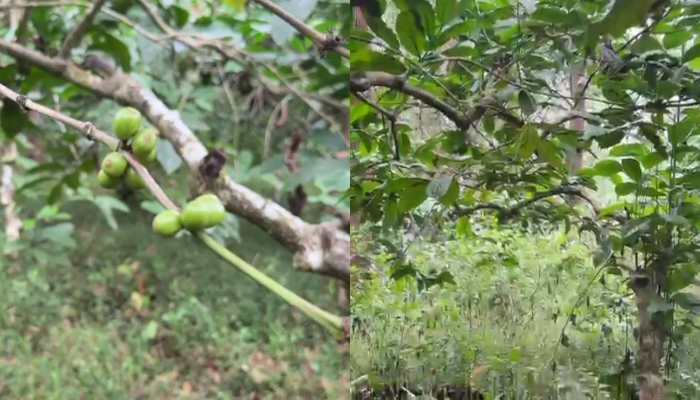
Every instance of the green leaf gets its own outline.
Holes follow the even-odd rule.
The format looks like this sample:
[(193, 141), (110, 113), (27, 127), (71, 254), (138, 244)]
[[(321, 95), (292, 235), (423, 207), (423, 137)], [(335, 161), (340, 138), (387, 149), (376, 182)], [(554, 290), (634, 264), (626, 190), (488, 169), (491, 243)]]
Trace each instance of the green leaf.
[(663, 312), (673, 310), (673, 305), (661, 297), (657, 295), (652, 295), (650, 298), (650, 302), (647, 311), (650, 313)]
[(673, 294), (672, 299), (679, 307), (692, 311), (696, 313), (700, 312), (700, 297), (694, 293), (684, 292)]
[(224, 0), (224, 3), (235, 9), (235, 10), (239, 12), (243, 12), (247, 3), (247, 0)]
[(417, 57), (422, 56), (425, 48), (425, 35), (420, 24), (420, 17), (418, 13), (411, 10), (400, 12), (396, 20), (396, 31), (402, 45), (412, 54)]
[(686, 117), (678, 123), (668, 128), (668, 140), (671, 145), (677, 145), (683, 143), (693, 132), (695, 128), (695, 123), (692, 118)]
[(535, 104), (534, 100), (530, 94), (524, 90), (521, 90), (518, 95), (518, 101), (520, 108), (525, 115), (528, 116), (532, 115), (535, 111)]
[(73, 238), (74, 226), (72, 222), (64, 222), (49, 226), (41, 229), (38, 233), (39, 238), (45, 240), (70, 248), (76, 247), (77, 244)]
[(2, 109), (0, 113), (0, 126), (7, 138), (12, 138), (29, 126), (28, 114), (24, 112), (16, 102), (8, 98), (4, 98)]
[(153, 214), (157, 214), (167, 209), (159, 202), (150, 200), (146, 200), (141, 202), (140, 207), (144, 210), (149, 212)]
[(386, 24), (381, 18), (375, 17), (366, 18), (368, 26), (376, 36), (385, 41), (390, 48), (398, 49), (400, 45), (396, 35)]
[(129, 212), (129, 207), (123, 202), (112, 196), (96, 196), (92, 201), (100, 210), (103, 214), (108, 225), (114, 230), (118, 230), (118, 225), (114, 217), (113, 212), (114, 209), (124, 212)]
[[(441, 46), (451, 39), (457, 37), (462, 34), (466, 34), (475, 29), (475, 25), (474, 21), (469, 20), (449, 26), (441, 32), (438, 38), (435, 42), (434, 46), (437, 47)], [(453, 56), (458, 57), (469, 56), (475, 52), (473, 44), (467, 42), (459, 54), (454, 54), (455, 48), (460, 46), (453, 47), (442, 53), (446, 56)]]
[(384, 204), (384, 216), (382, 222), (384, 228), (394, 227), (398, 221), (398, 217), (400, 213), (399, 208), (398, 201), (394, 198), (388, 198)]
[(525, 125), (521, 131), (517, 143), (517, 152), (518, 156), (522, 159), (526, 159), (530, 157), (534, 152), (537, 148), (540, 141), (538, 130), (535, 126), (529, 125)]
[(373, 109), (367, 104), (358, 100), (358, 103), (357, 103), (351, 107), (350, 114), (350, 122), (353, 123), (363, 118), (369, 114), (373, 112)]
[(110, 55), (119, 62), (119, 64), (124, 71), (128, 73), (131, 72), (131, 54), (128, 46), (123, 42), (114, 36), (106, 32), (100, 30), (94, 32), (92, 35), (92, 42), (88, 49), (89, 50), (99, 50)]
[(678, 47), (684, 44), (689, 41), (693, 37), (693, 33), (689, 31), (683, 30), (679, 30), (674, 32), (665, 34), (662, 41), (663, 45), (666, 49), (670, 49)]
[(408, 157), (411, 151), (411, 143), (409, 134), (406, 132), (402, 132), (399, 136), (399, 149), (401, 157), (404, 158)]
[(602, 149), (608, 148), (617, 144), (620, 143), (626, 134), (624, 130), (616, 130), (609, 132), (602, 135), (595, 136), (593, 140), (597, 141)]
[(468, 216), (461, 216), (456, 223), (456, 234), (457, 238), (461, 238), (472, 237), (473, 233), (471, 221)]
[(50, 204), (56, 204), (60, 202), (63, 197), (64, 192), (63, 188), (64, 190), (63, 182), (61, 181), (52, 188), (46, 201)]
[(665, 156), (657, 152), (653, 152), (643, 157), (642, 161), (642, 165), (643, 165), (645, 169), (650, 169), (656, 166), (665, 160), (667, 160)]
[(625, 196), (630, 194), (634, 192), (637, 188), (637, 184), (632, 182), (622, 182), (624, 183), (617, 184), (615, 187), (615, 191), (618, 196)]
[(565, 10), (558, 8), (549, 7), (545, 4), (541, 4), (543, 5), (539, 5), (532, 15), (532, 19), (536, 20), (550, 23), (555, 24), (560, 24), (568, 19), (568, 14)]
[(434, 198), (439, 199), (447, 193), (451, 185), (452, 181), (452, 176), (448, 175), (442, 175), (436, 174), (432, 181), (431, 180), (426, 189), (428, 196)]
[(674, 265), (668, 277), (668, 289), (670, 293), (678, 292), (683, 289), (692, 284), (696, 275), (700, 272), (700, 267), (693, 263), (682, 263), (684, 264)]
[(624, 144), (617, 145), (610, 149), (608, 155), (612, 157), (632, 156), (637, 157), (642, 157), (648, 153), (648, 149), (644, 144), (640, 143), (628, 143)]
[(648, 34), (644, 34), (634, 42), (630, 49), (631, 52), (640, 54), (642, 53), (659, 50), (663, 50), (663, 47), (656, 38)]
[(683, 54), (683, 63), (685, 63), (694, 60), (699, 57), (700, 57), (700, 44), (695, 44)]
[(455, 204), (459, 197), (460, 192), (459, 185), (456, 179), (453, 177), (447, 191), (439, 200), (442, 205), (447, 206), (451, 206)]
[(444, 25), (452, 20), (458, 16), (456, 13), (457, 7), (457, 0), (436, 0), (435, 12), (436, 18), (438, 24)]
[(157, 159), (167, 175), (171, 174), (178, 170), (183, 164), (183, 160), (182, 159), (174, 148), (170, 141), (166, 140), (158, 140), (156, 147), (156, 155)]
[(422, 204), (428, 198), (427, 187), (430, 182), (423, 180), (411, 182), (404, 187), (400, 194), (399, 207), (400, 205), (400, 212), (403, 213), (410, 211)]
[(610, 177), (622, 171), (622, 166), (618, 161), (612, 160), (603, 160), (598, 162), (594, 167), (595, 172), (599, 175)]
[(590, 29), (590, 33), (595, 37), (606, 35), (614, 37), (622, 36), (629, 28), (643, 24), (646, 20), (649, 9), (656, 0), (615, 0), (611, 9), (602, 20), (591, 25)]
[(145, 341), (150, 341), (154, 340), (157, 336), (158, 328), (159, 328), (158, 324), (154, 321), (151, 321), (142, 329), (141, 334), (141, 339)]
[(642, 172), (640, 164), (636, 159), (630, 158), (626, 158), (621, 161), (622, 168), (629, 177), (636, 182), (642, 181)]
[(418, 14), (419, 18), (418, 22), (422, 28), (422, 31), (426, 34), (428, 38), (433, 39), (436, 32), (435, 13), (430, 3), (426, 0), (411, 0), (409, 4), (411, 8), (414, 12)]
[(539, 156), (550, 164), (553, 168), (560, 168), (564, 166), (564, 163), (561, 156), (561, 150), (551, 142), (546, 140), (540, 140), (537, 145), (537, 151)]
[(376, 71), (381, 71), (396, 75), (402, 74), (406, 71), (406, 67), (401, 61), (389, 54), (375, 52), (367, 47), (351, 53), (350, 62), (352, 66), (353, 72)]

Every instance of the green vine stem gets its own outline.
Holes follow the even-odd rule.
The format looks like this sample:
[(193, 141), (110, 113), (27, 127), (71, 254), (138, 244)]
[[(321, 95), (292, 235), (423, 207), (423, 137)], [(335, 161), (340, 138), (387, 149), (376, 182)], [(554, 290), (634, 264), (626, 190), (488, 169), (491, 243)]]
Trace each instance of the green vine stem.
[(282, 298), (291, 305), (298, 309), (307, 316), (334, 334), (342, 330), (342, 318), (332, 314), (318, 307), (294, 293), (228, 250), (203, 231), (195, 232), (195, 233), (203, 243), (225, 260), (268, 289)]

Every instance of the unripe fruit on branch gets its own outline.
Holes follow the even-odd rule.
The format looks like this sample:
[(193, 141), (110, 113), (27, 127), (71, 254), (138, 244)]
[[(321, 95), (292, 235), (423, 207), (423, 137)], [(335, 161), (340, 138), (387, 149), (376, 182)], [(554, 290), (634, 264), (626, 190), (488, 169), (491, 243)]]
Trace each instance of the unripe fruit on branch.
[(126, 107), (118, 111), (113, 122), (113, 129), (116, 136), (122, 140), (127, 140), (134, 136), (138, 132), (141, 122), (142, 117), (138, 110), (130, 107)]
[(157, 216), (153, 219), (152, 226), (153, 230), (157, 233), (164, 236), (171, 237), (175, 235), (182, 229), (182, 225), (180, 221), (180, 214), (173, 210), (166, 210), (156, 215)]
[(210, 217), (209, 221), (210, 226), (220, 225), (224, 220), (226, 216), (226, 211), (223, 205), (217, 196), (213, 194), (208, 193), (200, 196), (194, 200), (206, 204), (209, 211)]
[(222, 223), (225, 217), (225, 209), (217, 197), (212, 194), (201, 196), (186, 204), (180, 216), (180, 220), (183, 226), (189, 230), (196, 231), (208, 228)]
[(155, 129), (150, 128), (139, 131), (133, 139), (131, 146), (133, 154), (139, 159), (147, 159), (150, 154), (155, 150), (156, 146), (157, 137), (158, 135)]
[(116, 188), (119, 183), (119, 178), (115, 178), (111, 177), (104, 172), (104, 170), (100, 169), (100, 170), (97, 177), (99, 183), (101, 187), (109, 189), (113, 189)]
[(155, 148), (152, 152), (145, 157), (140, 157), (136, 154), (135, 157), (141, 164), (147, 164), (153, 162), (156, 158), (156, 152)]
[(124, 178), (126, 185), (132, 189), (136, 190), (140, 190), (146, 186), (145, 182), (137, 172), (130, 167), (126, 172)]
[(105, 174), (113, 178), (118, 178), (123, 175), (128, 165), (128, 163), (124, 155), (118, 152), (111, 152), (104, 158), (101, 167)]

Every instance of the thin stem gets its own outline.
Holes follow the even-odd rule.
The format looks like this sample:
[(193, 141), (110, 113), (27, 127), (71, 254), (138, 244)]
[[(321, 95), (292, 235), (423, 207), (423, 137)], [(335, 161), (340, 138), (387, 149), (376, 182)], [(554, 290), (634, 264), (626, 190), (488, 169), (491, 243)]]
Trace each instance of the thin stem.
[(222, 258), (236, 267), (260, 284), (281, 297), (289, 303), (297, 308), (307, 316), (326, 328), (332, 333), (336, 333), (342, 329), (342, 318), (323, 310), (294, 293), (278, 283), (268, 276), (228, 250), (203, 231), (200, 231), (195, 233), (207, 246)]

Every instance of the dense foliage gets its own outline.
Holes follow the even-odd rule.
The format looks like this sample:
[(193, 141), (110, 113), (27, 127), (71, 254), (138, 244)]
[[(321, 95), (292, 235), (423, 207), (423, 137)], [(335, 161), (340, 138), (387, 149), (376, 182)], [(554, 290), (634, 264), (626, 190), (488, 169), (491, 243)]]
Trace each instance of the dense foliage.
[[(473, 383), (493, 395), (552, 396), (555, 392), (581, 394), (581, 390), (559, 385), (552, 377), (591, 375), (596, 399), (639, 391), (640, 399), (661, 399), (665, 379), (666, 393), (686, 398), (698, 395), (698, 363), (693, 347), (698, 341), (698, 212), (698, 136), (700, 89), (700, 45), (697, 41), (698, 4), (682, 1), (431, 1), (365, 1), (362, 12), (367, 28), (353, 30), (349, 43), (352, 65), (351, 89), (357, 102), (351, 113), (357, 158), (351, 170), (351, 209), (362, 210), (364, 225), (357, 240), (370, 246), (360, 251), (374, 258), (375, 272), (359, 272), (352, 300), (358, 304), (356, 316), (370, 318), (369, 348), (355, 365), (355, 376), (366, 374), (375, 389), (381, 381), (422, 383), (422, 392), (457, 379), (464, 386), (466, 372), (482, 366), (499, 371), (486, 383)], [(581, 255), (561, 262), (576, 239), (591, 245), (590, 262)], [(379, 314), (401, 306), (396, 324), (377, 324)], [(559, 251), (541, 242), (553, 239), (564, 247)], [(518, 232), (517, 243), (528, 248), (512, 248), (512, 232)], [(446, 244), (415, 244), (431, 237)], [(434, 344), (415, 335), (433, 333)], [(434, 365), (433, 370), (414, 370), (420, 365)], [(430, 133), (420, 126), (429, 119)], [(431, 361), (415, 361), (428, 354)]]

